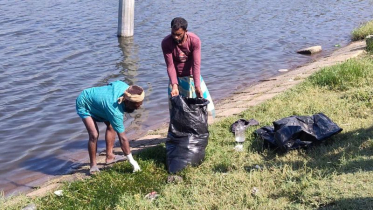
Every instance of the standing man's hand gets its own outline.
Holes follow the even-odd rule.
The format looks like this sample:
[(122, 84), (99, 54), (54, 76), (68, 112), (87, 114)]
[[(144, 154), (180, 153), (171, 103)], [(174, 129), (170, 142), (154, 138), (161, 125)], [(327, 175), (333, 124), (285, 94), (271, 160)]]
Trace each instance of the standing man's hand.
[(179, 94), (178, 84), (173, 84), (172, 87), (171, 95), (172, 97), (180, 95)]
[(197, 98), (203, 98), (203, 94), (201, 88), (202, 87), (196, 87), (195, 90)]

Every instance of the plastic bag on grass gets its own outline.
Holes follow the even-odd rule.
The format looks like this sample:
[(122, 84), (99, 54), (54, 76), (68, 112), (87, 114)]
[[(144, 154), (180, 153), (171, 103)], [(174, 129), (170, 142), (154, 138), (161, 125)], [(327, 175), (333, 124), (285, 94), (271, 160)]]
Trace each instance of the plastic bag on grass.
[(208, 143), (208, 139), (209, 135), (207, 119), (208, 116), (207, 109), (208, 100), (201, 98), (187, 98), (180, 96), (176, 96), (171, 98), (172, 109), (170, 111), (170, 122), (166, 144), (167, 158), (167, 165), (169, 173), (175, 173), (185, 168), (189, 164), (195, 166), (200, 164), (204, 160), (205, 154), (205, 149)]
[(281, 119), (277, 121), (273, 122), (274, 127), (266, 126), (261, 128), (255, 131), (255, 134), (259, 136), (268, 146), (273, 147), (279, 147), (283, 151), (287, 152), (288, 150), (302, 148), (306, 148), (316, 143), (319, 143), (332, 136), (342, 131), (342, 128), (341, 128), (325, 115), (323, 113), (319, 113), (312, 116), (292, 116)]
[(259, 124), (259, 122), (257, 120), (253, 119), (248, 120), (242, 119), (240, 119), (236, 121), (231, 125), (230, 130), (233, 133), (235, 133), (236, 127), (239, 125), (243, 125), (245, 128), (246, 129), (250, 126), (260, 125)]

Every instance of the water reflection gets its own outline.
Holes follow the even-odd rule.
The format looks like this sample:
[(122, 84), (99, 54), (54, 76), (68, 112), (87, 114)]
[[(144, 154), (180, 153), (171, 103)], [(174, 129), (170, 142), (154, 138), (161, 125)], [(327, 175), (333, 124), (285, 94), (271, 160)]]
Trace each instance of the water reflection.
[(120, 72), (118, 72), (124, 76), (124, 82), (125, 82), (130, 85), (136, 84), (138, 80), (137, 75), (138, 77), (138, 71), (137, 73), (139, 66), (138, 45), (134, 44), (134, 38), (132, 37), (118, 37), (119, 48), (120, 48), (123, 54), (123, 60), (118, 63), (117, 62), (117, 67), (121, 68)]
[[(118, 37), (118, 41), (119, 45), (118, 45), (122, 52), (122, 60), (115, 65), (120, 68), (119, 74), (123, 76), (123, 81), (130, 85), (138, 85), (137, 83), (139, 80), (138, 76), (139, 76), (138, 72), (139, 66), (139, 46), (134, 43), (134, 37)], [(148, 117), (148, 109), (144, 108), (146, 101), (143, 105), (139, 110), (135, 111), (135, 113), (131, 114), (126, 113), (124, 117), (125, 122), (124, 122), (126, 129), (127, 135), (133, 138), (144, 133), (146, 131), (142, 128), (142, 124)], [(145, 90), (147, 95), (149, 92)]]

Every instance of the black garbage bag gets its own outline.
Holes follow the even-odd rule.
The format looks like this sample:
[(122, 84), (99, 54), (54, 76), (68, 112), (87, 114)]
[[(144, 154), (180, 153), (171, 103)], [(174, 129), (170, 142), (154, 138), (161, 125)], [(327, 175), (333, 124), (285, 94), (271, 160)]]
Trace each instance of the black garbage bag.
[(175, 173), (185, 168), (189, 164), (196, 166), (203, 162), (205, 155), (205, 149), (208, 143), (208, 139), (209, 135), (207, 118), (208, 118), (207, 108), (208, 100), (201, 98), (187, 98), (180, 96), (176, 96), (171, 98), (172, 109), (170, 111), (170, 122), (166, 144), (167, 158), (167, 165), (169, 173)]
[(315, 144), (319, 143), (332, 136), (342, 131), (342, 128), (341, 128), (325, 115), (323, 113), (319, 113), (312, 116), (292, 116), (281, 119), (277, 121), (273, 122), (274, 127), (266, 126), (261, 128), (255, 131), (255, 134), (264, 140), (265, 145), (272, 147), (277, 147), (286, 152), (292, 149), (305, 148)]

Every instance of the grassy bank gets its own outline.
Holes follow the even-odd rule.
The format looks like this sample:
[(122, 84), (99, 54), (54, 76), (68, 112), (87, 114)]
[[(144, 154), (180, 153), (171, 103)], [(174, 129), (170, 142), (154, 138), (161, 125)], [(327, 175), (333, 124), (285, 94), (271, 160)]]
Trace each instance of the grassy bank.
[[(373, 209), (373, 88), (373, 61), (371, 57), (367, 56), (356, 59), (352, 59), (342, 64), (323, 69), (310, 77), (305, 82), (273, 99), (255, 107), (250, 108), (239, 116), (227, 118), (210, 126), (209, 144), (206, 151), (206, 159), (201, 166), (184, 170), (180, 175), (185, 179), (182, 183), (174, 184), (167, 183), (167, 172), (165, 166), (165, 146), (161, 145), (141, 152), (136, 158), (142, 167), (142, 172), (133, 174), (129, 162), (120, 163), (90, 179), (66, 184), (62, 188), (64, 195), (60, 197), (51, 194), (42, 198), (32, 199), (26, 198), (21, 202), (6, 206), (5, 202), (0, 205), (10, 209), (19, 209), (32, 202), (40, 209), (318, 209)], [(321, 111), (345, 130), (334, 136), (321, 145), (307, 150), (295, 150), (285, 154), (263, 148), (261, 140), (255, 138), (252, 132), (262, 126), (271, 125), (273, 121), (292, 115), (312, 115)], [(260, 122), (260, 126), (250, 127), (247, 131), (248, 138), (241, 153), (233, 150), (235, 144), (233, 136), (229, 131), (230, 125), (239, 118), (249, 119), (254, 118)], [(143, 197), (151, 191), (157, 191), (160, 196), (151, 202)]]
[(373, 35), (373, 21), (369, 21), (361, 25), (360, 27), (353, 30), (352, 35), (352, 40), (355, 41), (364, 39), (365, 37), (369, 35)]

